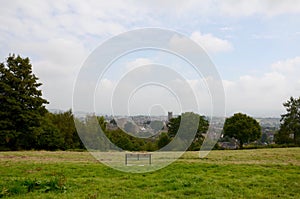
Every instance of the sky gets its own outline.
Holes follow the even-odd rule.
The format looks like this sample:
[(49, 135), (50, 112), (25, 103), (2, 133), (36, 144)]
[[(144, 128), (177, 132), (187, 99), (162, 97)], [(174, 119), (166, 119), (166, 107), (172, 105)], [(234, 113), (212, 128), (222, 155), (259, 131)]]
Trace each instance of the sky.
[[(29, 57), (33, 67), (33, 71), (43, 84), (41, 88), (43, 95), (49, 102), (46, 108), (65, 110), (72, 108), (74, 86), (80, 71), (90, 54), (104, 42), (124, 32), (141, 28), (155, 27), (175, 31), (198, 43), (205, 51), (217, 70), (222, 81), (225, 95), (226, 115), (229, 116), (237, 112), (242, 112), (257, 117), (278, 117), (285, 112), (282, 103), (288, 100), (290, 96), (300, 97), (300, 0), (254, 0), (250, 1), (242, 0), (231, 0), (217, 1), (213, 0), (159, 1), (118, 1), (84, 1), (78, 0), (68, 1), (26, 0), (1, 0), (0, 15), (0, 59), (3, 63), (10, 53), (19, 54), (24, 57)], [(119, 86), (122, 77), (142, 65), (157, 63), (174, 66), (178, 74), (182, 75), (195, 92), (203, 114), (209, 114), (210, 101), (208, 92), (203, 78), (189, 74), (192, 70), (181, 60), (167, 53), (146, 50), (119, 59), (110, 67), (100, 80), (95, 92), (95, 112), (102, 114), (113, 114), (111, 103), (120, 105), (121, 101), (111, 99), (114, 90), (119, 89), (117, 96), (125, 90)], [(170, 90), (157, 86), (139, 88), (126, 103), (131, 114), (164, 114), (168, 111), (181, 112), (180, 105)], [(122, 85), (131, 83), (132, 78), (127, 79)], [(116, 114), (127, 114), (116, 110)]]

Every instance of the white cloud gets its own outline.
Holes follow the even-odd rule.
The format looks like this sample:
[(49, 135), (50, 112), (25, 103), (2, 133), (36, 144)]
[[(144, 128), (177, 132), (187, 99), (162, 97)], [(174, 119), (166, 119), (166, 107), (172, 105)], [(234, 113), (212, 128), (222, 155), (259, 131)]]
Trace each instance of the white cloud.
[[(236, 80), (223, 80), (223, 84), (226, 96), (227, 117), (236, 112), (241, 112), (249, 114), (253, 116), (278, 117), (285, 111), (282, 105), (290, 96), (298, 97), (300, 94), (300, 82), (298, 76), (300, 73), (300, 66), (299, 57), (277, 62), (271, 65), (270, 71), (259, 76), (249, 75), (245, 75)], [(96, 91), (96, 102), (101, 102), (96, 105), (97, 112), (106, 113), (111, 113), (111, 104), (113, 97), (114, 88), (119, 84), (120, 88), (117, 92), (114, 105), (115, 110), (123, 110), (123, 114), (127, 113), (124, 106), (117, 107), (129, 98), (124, 99), (120, 96), (127, 96), (126, 92), (130, 91), (134, 88), (138, 88), (145, 79), (148, 83), (148, 75), (155, 79), (160, 80), (167, 85), (171, 85), (175, 92), (181, 96), (186, 100), (195, 96), (200, 109), (200, 113), (208, 115), (212, 112), (211, 101), (211, 96), (206, 84), (208, 81), (213, 87), (214, 85), (212, 78), (202, 79), (187, 79), (184, 81), (177, 79), (171, 79), (176, 76), (168, 77), (168, 74), (162, 69), (160, 73), (156, 71), (148, 71), (144, 71), (137, 76), (130, 74), (125, 81), (114, 81), (107, 79), (101, 80), (100, 85)], [(131, 114), (147, 114), (149, 109), (155, 104), (160, 104), (166, 110), (173, 110), (179, 112), (179, 107), (174, 97), (166, 90), (151, 84), (141, 88), (127, 104)], [(149, 60), (142, 58), (129, 63), (137, 63), (129, 66), (136, 66), (140, 63), (148, 63)], [(184, 85), (187, 82), (193, 92), (187, 91)], [(196, 108), (192, 111), (198, 111)]]
[(169, 44), (170, 49), (172, 49), (178, 52), (187, 53), (191, 53), (199, 52), (197, 47), (196, 46), (191, 44), (192, 42), (188, 41), (191, 39), (195, 42), (207, 52), (210, 53), (214, 53), (225, 52), (233, 50), (233, 47), (231, 43), (227, 40), (222, 39), (212, 35), (211, 33), (203, 34), (201, 33), (196, 31), (191, 34), (190, 38), (183, 37), (176, 35), (175, 35), (170, 39)]
[(179, 17), (183, 17), (187, 15), (208, 16), (214, 16), (219, 15), (223, 16), (242, 17), (256, 15), (262, 15), (270, 17), (285, 14), (291, 14), (300, 13), (300, 2), (297, 0), (284, 0), (286, 1), (278, 0), (225, 0), (221, 1), (209, 0), (187, 0), (183, 2), (178, 0), (179, 1), (173, 1), (169, 0), (165, 1), (160, 1), (151, 1), (151, 3), (146, 1), (141, 1), (133, 2), (136, 4), (144, 6), (142, 7), (147, 7), (153, 10), (157, 13), (164, 13), (167, 9), (169, 13), (172, 12), (175, 16)]
[(197, 49), (193, 49), (196, 47), (190, 45), (190, 42), (188, 38), (177, 35), (175, 35), (170, 39), (169, 44), (169, 49), (170, 49), (176, 52), (181, 54), (197, 52)]
[(71, 107), (73, 86), (78, 72), (87, 55), (87, 51), (80, 42), (70, 40), (62, 39), (49, 39), (49, 41), (43, 43), (37, 42), (27, 42), (19, 43), (11, 42), (10, 44), (15, 51), (25, 56), (29, 56), (33, 67), (33, 71), (37, 76), (43, 84), (42, 88), (43, 92), (43, 96), (50, 102), (49, 107), (54, 108), (67, 109)]
[(284, 111), (282, 104), (284, 102), (291, 96), (298, 97), (300, 96), (300, 86), (299, 82), (300, 66), (300, 57), (295, 58), (277, 62), (271, 65), (271, 72), (266, 73), (259, 77), (250, 75), (242, 76), (236, 81), (230, 81), (224, 80), (223, 83), (225, 89), (227, 100), (226, 98), (227, 104), (228, 114), (240, 111), (259, 116), (275, 116), (279, 117)]
[[(31, 0), (25, 1), (18, 0), (14, 1), (6, 1), (4, 6), (0, 6), (0, 55), (3, 59), (10, 53), (14, 53), (29, 56), (32, 61), (34, 71), (43, 83), (43, 94), (50, 102), (50, 107), (66, 109), (71, 108), (71, 102), (73, 86), (78, 70), (88, 54), (104, 40), (111, 36), (133, 28), (146, 26), (167, 27), (177, 29), (187, 26), (177, 24), (192, 24), (184, 31), (192, 33), (190, 38), (196, 41), (210, 53), (228, 52), (234, 49), (232, 44), (225, 35), (220, 38), (213, 32), (205, 33), (196, 31), (198, 27), (196, 22), (211, 23), (210, 16), (218, 17), (229, 16), (238, 20), (239, 17), (258, 15), (270, 17), (285, 14), (300, 14), (300, 1), (294, 0), (255, 0), (251, 1), (241, 0), (229, 0), (217, 2), (213, 0), (188, 0), (184, 2), (178, 1), (157, 1), (151, 2), (130, 0), (126, 3), (120, 0), (112, 1), (102, 1), (92, 0), (87, 2), (79, 0), (71, 1), (45, 1)], [(299, 68), (300, 57), (278, 62), (273, 64), (271, 72), (264, 74), (260, 77), (250, 76), (244, 76), (236, 81), (224, 81), (229, 104), (232, 110), (243, 109), (250, 110), (272, 110), (279, 106), (290, 95), (296, 95), (300, 93)], [(152, 63), (150, 59), (140, 58), (127, 65), (127, 69), (132, 69), (139, 65)], [(193, 50), (188, 46), (183, 46), (184, 42), (178, 37), (174, 37), (170, 44), (184, 50)], [(224, 32), (232, 31), (231, 24), (222, 23), (220, 30)], [(104, 83), (106, 90), (110, 90), (114, 83), (108, 81)], [(201, 83), (193, 82), (194, 86)], [(259, 33), (255, 36), (259, 37)]]
[(187, 0), (183, 2), (178, 0), (179, 1), (173, 1), (169, 0), (163, 1), (155, 0), (157, 1), (151, 1), (151, 3), (146, 1), (134, 1), (133, 3), (140, 6), (145, 9), (147, 8), (152, 10), (160, 15), (168, 10), (168, 13), (175, 17), (181, 18), (189, 15), (198, 16), (196, 17), (207, 16), (205, 17), (220, 15), (218, 16), (241, 17), (246, 17), (256, 15), (260, 15), (270, 17), (287, 14), (300, 14), (300, 1), (296, 0), (250, 0), (225, 0), (221, 1), (209, 0)]
[(127, 71), (131, 70), (135, 68), (137, 68), (144, 65), (148, 65), (154, 62), (149, 59), (145, 58), (138, 58), (134, 60), (127, 63), (126, 66)]
[(223, 26), (225, 27), (221, 27), (220, 30), (224, 32), (231, 31), (235, 30), (234, 29), (233, 27)]
[(273, 70), (281, 72), (287, 74), (291, 74), (295, 73), (299, 75), (300, 75), (300, 56), (292, 59), (288, 59), (283, 61), (279, 61), (271, 65)]
[(143, 11), (135, 6), (127, 5), (126, 7), (123, 2), (90, 1), (90, 3), (79, 1), (37, 1), (33, 0), (28, 2), (20, 1), (10, 1), (5, 3), (5, 6), (0, 7), (0, 43), (2, 48), (0, 50), (0, 56), (4, 58), (10, 53), (20, 54), (25, 57), (30, 57), (33, 66), (33, 70), (43, 84), (42, 88), (44, 97), (50, 101), (49, 108), (56, 108), (67, 109), (71, 107), (73, 86), (76, 79), (77, 73), (90, 51), (100, 44), (99, 43), (109, 36), (122, 32), (126, 30), (125, 25), (141, 19), (133, 15), (140, 15)]
[(279, 15), (284, 14), (291, 14), (300, 13), (300, 1), (296, 0), (284, 0), (286, 1), (278, 0), (250, 0), (252, 1), (244, 0), (228, 0), (224, 1), (220, 1), (219, 8), (221, 12), (223, 15), (239, 17), (240, 16), (249, 16), (258, 14), (260, 15), (264, 15), (270, 17)]
[(231, 43), (227, 40), (222, 39), (214, 36), (211, 34), (203, 34), (199, 32), (193, 32), (190, 38), (192, 39), (209, 52), (212, 53), (222, 52), (231, 51), (233, 48)]

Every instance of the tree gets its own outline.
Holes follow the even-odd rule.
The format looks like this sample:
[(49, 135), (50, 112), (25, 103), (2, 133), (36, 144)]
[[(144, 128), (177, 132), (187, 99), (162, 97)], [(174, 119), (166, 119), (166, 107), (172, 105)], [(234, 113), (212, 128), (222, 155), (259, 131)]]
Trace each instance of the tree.
[(150, 122), (150, 127), (156, 132), (157, 132), (163, 129), (164, 125), (164, 123), (163, 122), (158, 120), (155, 120)]
[(102, 116), (97, 116), (97, 119), (100, 126), (103, 131), (107, 130), (106, 129), (107, 122), (106, 122), (104, 117)]
[(48, 122), (44, 125), (49, 126), (54, 125), (61, 137), (62, 136), (63, 137), (63, 141), (64, 143), (63, 147), (59, 147), (56, 149), (65, 149), (63, 150), (72, 149), (77, 149), (84, 148), (84, 147), (77, 133), (74, 121), (74, 117), (72, 112), (73, 111), (69, 110), (68, 111), (56, 113), (50, 113), (46, 114), (46, 120), (48, 117)]
[[(181, 129), (183, 133), (184, 132), (189, 132), (191, 133), (195, 131), (196, 129), (196, 133), (194, 137), (192, 137), (187, 133), (187, 134), (180, 137), (182, 141), (192, 140), (191, 147), (190, 145), (189, 150), (198, 150), (200, 147), (204, 139), (203, 135), (207, 132), (209, 125), (209, 123), (204, 116), (201, 116), (197, 114), (190, 112), (186, 112), (188, 113), (183, 113), (182, 115), (175, 118), (171, 118), (168, 124), (168, 136), (171, 138), (175, 137), (179, 129)], [(181, 124), (182, 117), (183, 118), (185, 118), (185, 121)]]
[(43, 119), (41, 128), (37, 129), (37, 139), (35, 147), (35, 149), (37, 149), (42, 150), (40, 149), (49, 150), (58, 150), (65, 149), (66, 145), (63, 135), (58, 127), (52, 123), (52, 116), (55, 115), (51, 113), (47, 113)]
[(157, 150), (157, 143), (151, 140), (145, 142), (147, 143), (142, 147), (143, 151), (153, 151)]
[(42, 117), (47, 113), (47, 111), (44, 105), (48, 103), (45, 99), (42, 98), (42, 93), (39, 87), (43, 84), (38, 83), (38, 79), (32, 72), (32, 67), (29, 58), (22, 58), (19, 56), (9, 55), (5, 63), (0, 63), (0, 144), (1, 148), (13, 150), (20, 149), (33, 149), (37, 138), (35, 133), (37, 128), (41, 126)]
[(224, 136), (229, 136), (227, 137), (238, 139), (240, 148), (243, 148), (243, 144), (251, 142), (256, 140), (260, 138), (261, 136), (261, 128), (258, 122), (253, 118), (245, 114), (240, 113), (236, 113), (231, 117), (226, 119), (224, 125), (223, 130)]
[(298, 99), (291, 97), (287, 102), (283, 103), (283, 105), (286, 109), (287, 113), (282, 115), (281, 116), (281, 120), (280, 128), (278, 132), (275, 137), (276, 144), (277, 143), (282, 144), (293, 143), (297, 145), (300, 145), (300, 96)]
[(268, 137), (266, 133), (263, 133), (261, 137), (261, 142), (263, 143), (267, 143), (268, 141)]
[(161, 133), (161, 136), (160, 134), (159, 138), (157, 142), (157, 145), (159, 149), (164, 147), (165, 146), (170, 142), (170, 138), (168, 137), (167, 133)]

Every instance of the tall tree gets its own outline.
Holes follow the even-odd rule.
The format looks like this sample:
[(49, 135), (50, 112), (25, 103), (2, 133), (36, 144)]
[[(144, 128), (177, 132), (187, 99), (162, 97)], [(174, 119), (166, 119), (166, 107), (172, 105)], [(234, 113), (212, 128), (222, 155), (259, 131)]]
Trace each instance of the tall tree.
[(281, 116), (281, 121), (280, 128), (275, 138), (276, 143), (282, 144), (287, 143), (293, 143), (297, 145), (300, 145), (300, 96), (298, 99), (296, 98), (291, 97), (288, 101), (283, 104), (283, 105), (286, 109), (287, 113), (282, 115)]
[(68, 111), (56, 113), (55, 114), (51, 113), (47, 114), (49, 121), (47, 124), (49, 125), (53, 124), (57, 129), (59, 133), (63, 138), (64, 144), (62, 148), (59, 149), (76, 149), (83, 148), (82, 144), (78, 135), (76, 129), (74, 122), (74, 117), (71, 110), (68, 110)]
[(157, 145), (159, 149), (164, 147), (165, 146), (170, 142), (170, 138), (168, 137), (167, 133), (163, 133), (165, 132), (161, 133), (157, 142)]
[(243, 144), (251, 142), (256, 140), (260, 138), (261, 136), (261, 127), (257, 121), (253, 118), (245, 114), (240, 113), (236, 113), (231, 117), (226, 119), (224, 125), (223, 130), (224, 136), (226, 136), (237, 139), (239, 143), (240, 148), (243, 148)]
[(66, 145), (68, 146), (66, 142), (64, 140), (64, 136), (61, 132), (58, 125), (57, 124), (53, 124), (52, 119), (53, 121), (53, 114), (49, 112), (44, 117), (42, 121), (42, 125), (41, 128), (37, 129), (37, 137), (35, 149), (42, 150), (40, 149), (47, 150), (59, 150), (66, 149)]
[[(199, 150), (204, 138), (203, 134), (206, 134), (209, 126), (209, 123), (205, 117), (191, 112), (188, 112), (184, 113), (180, 116), (173, 118), (171, 118), (168, 124), (168, 136), (171, 138), (175, 137), (179, 130), (180, 128), (182, 132), (188, 132), (192, 133), (196, 131), (195, 137), (191, 137), (188, 133), (184, 135), (183, 135), (179, 138), (185, 140), (191, 140), (192, 138), (192, 142), (188, 150)], [(182, 119), (184, 117), (185, 121), (181, 123)]]
[(41, 127), (41, 120), (47, 111), (44, 105), (48, 103), (45, 99), (42, 98), (42, 92), (38, 89), (42, 84), (38, 82), (38, 78), (32, 73), (32, 67), (29, 58), (24, 58), (10, 54), (5, 63), (0, 63), (0, 146), (5, 149), (15, 150), (18, 149), (28, 149), (33, 148), (36, 140), (36, 128)]

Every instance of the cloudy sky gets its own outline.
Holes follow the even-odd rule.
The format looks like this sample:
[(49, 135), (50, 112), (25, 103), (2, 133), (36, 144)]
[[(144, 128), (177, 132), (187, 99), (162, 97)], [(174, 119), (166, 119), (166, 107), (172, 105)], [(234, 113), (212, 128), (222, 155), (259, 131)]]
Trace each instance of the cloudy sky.
[[(103, 42), (114, 36), (127, 31), (140, 28), (151, 27), (164, 28), (176, 31), (193, 40), (203, 47), (214, 64), (222, 80), (226, 97), (226, 112), (228, 116), (236, 112), (242, 112), (255, 116), (265, 116), (278, 117), (285, 112), (281, 104), (291, 96), (300, 97), (300, 0), (254, 0), (250, 1), (238, 0), (217, 1), (213, 0), (161, 1), (84, 1), (78, 0), (70, 1), (10, 0), (1, 0), (0, 15), (0, 54), (2, 63), (10, 52), (30, 58), (33, 66), (33, 70), (43, 84), (42, 89), (43, 95), (50, 103), (46, 108), (66, 110), (72, 107), (73, 88), (80, 69), (90, 54)], [(111, 114), (110, 99), (105, 97), (117, 87), (121, 77), (129, 70), (142, 65), (161, 62), (165, 65), (171, 64), (185, 66), (175, 58), (161, 57), (163, 53), (157, 53), (148, 51), (118, 60), (102, 78), (99, 86), (95, 91), (96, 101), (102, 103), (96, 103), (97, 112), (105, 114)], [(171, 92), (152, 88), (138, 89), (128, 105), (132, 109), (131, 114), (146, 113), (145, 105), (149, 113), (158, 114), (162, 111), (173, 110), (180, 111), (180, 105), (176, 104)], [(188, 74), (188, 70), (183, 70), (178, 67), (177, 73), (185, 73), (185, 77), (200, 99), (209, 97), (202, 89), (203, 80)], [(161, 98), (150, 99), (155, 95), (145, 96), (157, 92)], [(210, 100), (202, 100), (206, 103), (199, 102), (204, 107)]]

